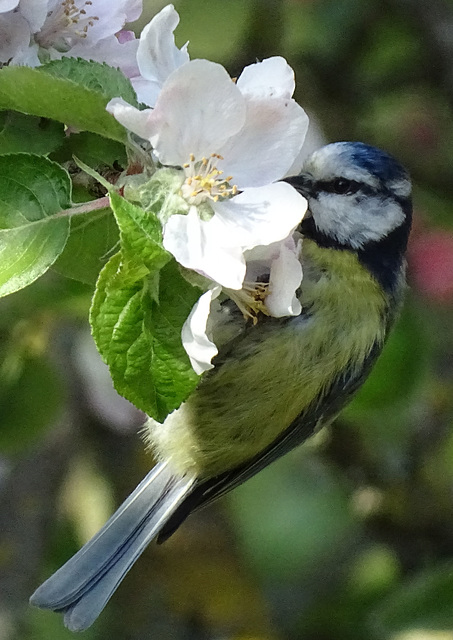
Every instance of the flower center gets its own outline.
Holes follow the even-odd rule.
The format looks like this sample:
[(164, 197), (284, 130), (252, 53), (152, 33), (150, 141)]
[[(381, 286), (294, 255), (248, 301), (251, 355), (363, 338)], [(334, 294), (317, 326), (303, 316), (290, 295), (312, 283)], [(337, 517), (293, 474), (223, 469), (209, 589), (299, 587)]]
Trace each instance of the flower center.
[(87, 15), (92, 4), (92, 0), (87, 0), (83, 2), (80, 0), (64, 0), (58, 4), (56, 8), (48, 12), (46, 20), (40, 32), (35, 35), (36, 39), (39, 45), (44, 48), (54, 47), (61, 52), (67, 52), (78, 40), (86, 38), (89, 28), (93, 26), (95, 22), (99, 20), (98, 16)]
[(216, 202), (220, 199), (227, 199), (237, 194), (238, 190), (237, 185), (231, 185), (232, 176), (222, 177), (223, 172), (216, 167), (218, 160), (224, 159), (218, 154), (211, 154), (210, 159), (204, 158), (200, 161), (195, 161), (195, 155), (190, 153), (190, 161), (182, 166), (183, 167), (186, 178), (181, 188), (181, 194), (190, 205), (198, 205), (209, 199)]
[(227, 294), (236, 304), (241, 311), (246, 320), (252, 319), (253, 326), (257, 324), (260, 312), (268, 317), (270, 314), (266, 306), (266, 297), (270, 294), (269, 283), (265, 282), (250, 282), (244, 281), (242, 289), (236, 290), (224, 289)]

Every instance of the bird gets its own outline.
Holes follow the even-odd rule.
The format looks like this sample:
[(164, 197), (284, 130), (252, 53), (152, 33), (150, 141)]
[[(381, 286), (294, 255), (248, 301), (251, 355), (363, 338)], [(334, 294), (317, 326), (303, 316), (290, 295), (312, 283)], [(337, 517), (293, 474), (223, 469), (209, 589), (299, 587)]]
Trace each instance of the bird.
[(72, 631), (83, 631), (95, 621), (128, 571), (152, 539), (163, 542), (194, 512), (240, 484), (332, 422), (367, 378), (386, 341), (406, 293), (405, 255), (412, 219), (411, 181), (405, 168), (389, 153), (361, 142), (335, 142), (318, 149), (305, 160), (301, 173), (284, 179), (306, 198), (309, 207), (298, 228), (302, 238), (303, 279), (297, 294), (303, 311), (297, 316), (275, 318), (262, 315), (257, 323), (246, 322), (231, 300), (223, 303), (215, 341), (220, 351), (193, 394), (161, 424), (149, 420), (147, 437), (158, 463), (95, 536), (35, 591), (30, 600), (33, 605), (63, 613), (65, 625)]

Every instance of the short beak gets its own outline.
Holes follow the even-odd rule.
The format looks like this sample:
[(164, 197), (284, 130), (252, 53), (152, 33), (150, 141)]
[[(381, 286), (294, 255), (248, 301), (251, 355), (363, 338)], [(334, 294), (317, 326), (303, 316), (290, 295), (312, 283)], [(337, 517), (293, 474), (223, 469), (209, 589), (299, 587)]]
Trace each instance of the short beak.
[(310, 174), (306, 173), (300, 173), (299, 175), (287, 177), (283, 180), (291, 185), (303, 196), (308, 199), (313, 196), (314, 186), (314, 182), (313, 178)]

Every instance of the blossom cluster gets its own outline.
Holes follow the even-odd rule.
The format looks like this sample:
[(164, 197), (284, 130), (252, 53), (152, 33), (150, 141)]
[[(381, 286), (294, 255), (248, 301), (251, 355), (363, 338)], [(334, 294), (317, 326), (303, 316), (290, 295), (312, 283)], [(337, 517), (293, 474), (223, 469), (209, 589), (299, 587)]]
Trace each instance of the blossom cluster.
[(182, 331), (182, 339), (195, 371), (201, 373), (211, 367), (217, 348), (211, 339), (209, 328), (211, 307), (219, 296), (230, 297), (252, 322), (257, 322), (261, 314), (277, 317), (297, 315), (302, 311), (296, 294), (301, 282), (300, 241), (295, 231), (306, 209), (305, 199), (282, 179), (297, 170), (308, 122), (305, 112), (292, 98), (295, 87), (293, 71), (282, 57), (272, 57), (246, 67), (235, 81), (221, 65), (207, 60), (190, 60), (187, 44), (180, 48), (175, 45), (174, 32), (180, 18), (171, 4), (161, 10), (142, 31), (139, 38), (125, 28), (126, 23), (137, 19), (142, 11), (142, 0), (118, 0), (114, 3), (103, 0), (0, 0), (0, 65), (20, 65), (37, 66), (64, 56), (76, 57), (103, 62), (120, 69), (132, 81), (141, 109), (117, 97), (110, 101), (106, 108), (131, 134), (149, 148), (149, 173), (170, 172), (174, 207), (162, 212), (163, 245), (185, 269), (201, 274), (206, 290), (192, 311)]

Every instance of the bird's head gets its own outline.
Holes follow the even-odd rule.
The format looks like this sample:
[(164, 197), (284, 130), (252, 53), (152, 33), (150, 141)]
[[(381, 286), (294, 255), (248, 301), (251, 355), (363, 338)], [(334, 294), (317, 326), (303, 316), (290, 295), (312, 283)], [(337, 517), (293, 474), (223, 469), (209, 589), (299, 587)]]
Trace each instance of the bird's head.
[(358, 142), (339, 142), (330, 144), (314, 152), (306, 161), (301, 174), (286, 179), (308, 200), (308, 212), (301, 225), (303, 235), (313, 240), (322, 247), (354, 251), (385, 287), (392, 280), (391, 275), (402, 261), (410, 230), (412, 213), (411, 194), (411, 183), (407, 172), (392, 156), (377, 148)]
[(408, 235), (411, 219), (411, 184), (407, 172), (392, 156), (381, 150), (358, 142), (341, 142), (330, 144), (314, 152), (306, 161), (301, 174), (287, 179), (308, 201), (309, 214), (303, 223), (303, 232), (307, 235), (315, 235), (315, 239), (330, 245), (358, 250), (363, 249), (367, 244), (381, 241), (397, 229), (404, 228)]

